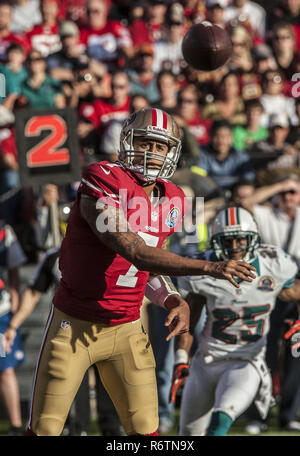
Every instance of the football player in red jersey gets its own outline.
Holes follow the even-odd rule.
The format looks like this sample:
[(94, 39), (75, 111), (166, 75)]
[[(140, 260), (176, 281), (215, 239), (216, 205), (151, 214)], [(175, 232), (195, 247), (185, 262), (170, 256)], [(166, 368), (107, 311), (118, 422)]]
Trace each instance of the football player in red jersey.
[(115, 163), (101, 162), (90, 164), (83, 174), (60, 253), (60, 267), (62, 275), (49, 316), (35, 375), (29, 425), (26, 435), (43, 435), (54, 436), (60, 434), (71, 404), (85, 372), (92, 364), (96, 364), (103, 383), (115, 406), (127, 435), (157, 435), (158, 421), (158, 405), (154, 358), (149, 339), (140, 322), (140, 308), (145, 294), (154, 303), (164, 307), (169, 311), (165, 324), (171, 330), (167, 340), (183, 331), (187, 331), (189, 326), (189, 308), (165, 274), (176, 275), (197, 275), (206, 274), (229, 281), (239, 288), (233, 276), (249, 281), (255, 277), (253, 267), (244, 262), (226, 261), (217, 263), (185, 258), (164, 250), (166, 238), (179, 228), (184, 210), (184, 193), (168, 180), (175, 170), (180, 153), (181, 144), (179, 130), (172, 116), (158, 109), (143, 109), (132, 114), (122, 127), (120, 146), (120, 161)]

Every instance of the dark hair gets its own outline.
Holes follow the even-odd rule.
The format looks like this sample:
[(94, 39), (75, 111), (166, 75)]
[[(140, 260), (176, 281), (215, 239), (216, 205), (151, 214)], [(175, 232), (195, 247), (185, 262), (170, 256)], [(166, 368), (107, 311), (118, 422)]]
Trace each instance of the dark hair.
[(175, 83), (177, 81), (177, 77), (171, 70), (165, 69), (159, 72), (157, 76), (157, 84), (159, 84), (162, 77), (166, 76), (166, 75), (171, 77)]
[(245, 104), (245, 111), (246, 111), (253, 108), (260, 108), (262, 112), (263, 110), (264, 112), (264, 108), (262, 104), (259, 100), (260, 99), (251, 99), (246, 101), (245, 100), (244, 106)]
[(149, 101), (147, 97), (142, 93), (138, 93), (134, 94), (134, 95), (130, 97), (130, 106), (129, 108), (130, 112), (133, 112), (133, 108), (134, 102), (137, 98), (143, 98), (148, 104), (149, 106)]
[(292, 24), (286, 21), (278, 21), (280, 22), (276, 22), (272, 28), (272, 32), (273, 36), (278, 30), (284, 29), (288, 29), (293, 37), (294, 37), (294, 34)]
[(179, 105), (181, 102), (182, 94), (186, 91), (192, 91), (194, 92), (197, 99), (197, 100), (199, 99), (198, 95), (197, 90), (194, 84), (191, 83), (186, 86), (183, 86), (177, 93), (177, 101)]
[(23, 54), (25, 53), (24, 49), (22, 45), (18, 43), (11, 43), (7, 48), (6, 52), (7, 56), (11, 51), (19, 51)]
[(240, 179), (240, 180), (233, 184), (234, 185), (230, 188), (231, 194), (234, 194), (237, 190), (239, 187), (246, 186), (250, 186), (255, 187), (254, 181), (246, 179)]
[(223, 84), (226, 80), (228, 77), (233, 76), (237, 78), (237, 79), (239, 83), (239, 76), (237, 72), (232, 70), (230, 71), (224, 75), (219, 83), (219, 86)]
[(280, 76), (282, 82), (284, 79), (283, 75), (281, 71), (277, 69), (269, 69), (263, 73), (261, 77), (261, 82), (263, 83), (267, 82), (268, 78), (268, 75), (273, 74)]
[(0, 7), (3, 6), (9, 6), (10, 8), (14, 8), (13, 7), (12, 3), (8, 0), (0, 0)]
[(222, 128), (226, 128), (231, 131), (232, 131), (232, 125), (226, 120), (216, 120), (218, 121), (214, 121), (211, 127), (210, 134), (210, 136), (213, 136), (218, 130)]

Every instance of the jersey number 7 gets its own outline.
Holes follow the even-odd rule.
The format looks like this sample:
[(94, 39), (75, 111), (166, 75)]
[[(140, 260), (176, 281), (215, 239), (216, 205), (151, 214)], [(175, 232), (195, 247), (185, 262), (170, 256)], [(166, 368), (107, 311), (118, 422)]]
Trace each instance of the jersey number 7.
[[(116, 285), (125, 287), (134, 288), (136, 285), (138, 278), (136, 275), (138, 272), (138, 268), (132, 264), (129, 268), (126, 274), (120, 274), (117, 280)], [(156, 247), (158, 243), (159, 239), (159, 237), (152, 235), (148, 233), (140, 232), (136, 233), (144, 239), (145, 243), (149, 246)]]

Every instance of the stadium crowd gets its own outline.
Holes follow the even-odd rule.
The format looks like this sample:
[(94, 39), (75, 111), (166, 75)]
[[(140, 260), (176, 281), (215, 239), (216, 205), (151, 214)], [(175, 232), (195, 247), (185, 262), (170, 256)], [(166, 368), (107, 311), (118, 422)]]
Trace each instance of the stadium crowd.
[[(23, 255), (14, 264), (2, 266), (7, 269), (26, 264), (38, 264), (47, 250), (55, 246), (51, 228), (51, 204), (56, 201), (60, 207), (71, 206), (80, 182), (67, 182), (63, 186), (50, 182), (39, 189), (21, 186), (16, 138), (15, 117), (18, 110), (33, 109), (43, 110), (69, 107), (76, 111), (80, 168), (102, 159), (113, 163), (118, 158), (119, 140), (122, 123), (130, 114), (144, 107), (159, 108), (174, 116), (181, 130), (182, 154), (173, 181), (182, 187), (188, 196), (205, 198), (205, 226), (197, 227), (197, 241), (190, 245), (182, 234), (174, 235), (169, 248), (175, 252), (188, 255), (208, 247), (209, 224), (219, 209), (232, 201), (250, 210), (255, 216), (264, 242), (280, 246), (291, 254), (300, 268), (300, 95), (300, 0), (280, 0), (272, 2), (239, 0), (0, 0), (0, 73), (4, 75), (5, 89), (0, 100), (0, 219), (12, 227)], [(299, 359), (292, 359), (288, 348), (282, 356), (282, 337), (285, 318), (295, 318), (296, 306), (292, 305), (284, 310), (279, 301), (272, 317), (267, 353), (267, 360), (273, 376), (273, 391), (279, 403), (279, 425), (283, 428), (300, 432), (298, 412), (300, 408)], [(182, 55), (181, 44), (184, 35), (191, 25), (207, 20), (227, 29), (232, 41), (233, 52), (229, 61), (222, 67), (209, 73), (197, 71), (187, 65)], [(174, 404), (167, 403), (173, 370), (172, 343), (167, 344), (156, 323), (153, 334), (160, 399), (160, 433), (168, 433), (174, 424)], [(0, 387), (7, 405), (13, 436), (22, 425), (18, 409), (18, 388), (14, 371), (10, 367), (8, 376), (5, 368), (0, 374)], [(267, 428), (252, 409), (249, 413), (248, 433), (258, 433)], [(153, 320), (164, 322), (162, 309), (152, 309)], [(66, 217), (60, 210), (61, 234)], [(7, 399), (10, 390), (16, 400)]]

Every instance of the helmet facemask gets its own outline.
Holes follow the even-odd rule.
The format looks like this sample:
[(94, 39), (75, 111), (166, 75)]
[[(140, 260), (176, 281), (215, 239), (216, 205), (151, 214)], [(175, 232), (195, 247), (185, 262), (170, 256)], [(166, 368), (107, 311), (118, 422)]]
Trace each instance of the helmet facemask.
[[(232, 231), (228, 232), (225, 232), (214, 235), (211, 239), (211, 245), (214, 250), (218, 260), (228, 260), (232, 259), (231, 253), (237, 252), (244, 251), (241, 261), (251, 262), (255, 259), (256, 255), (256, 251), (259, 246), (260, 242), (260, 238), (258, 233), (251, 231)], [(247, 238), (247, 247), (240, 246), (237, 248), (224, 248), (222, 240), (228, 238)]]
[[(159, 131), (152, 126), (148, 126), (144, 129), (130, 129), (125, 136), (121, 138), (120, 151), (120, 158), (125, 167), (131, 170), (137, 177), (143, 181), (154, 181), (158, 178), (162, 178), (169, 179), (175, 172), (180, 155), (181, 147), (181, 140), (168, 134), (167, 130), (165, 131)], [(159, 153), (150, 151), (136, 150), (134, 147), (134, 138), (138, 136), (162, 142), (168, 145), (169, 150), (166, 155)], [(149, 168), (148, 163), (154, 160), (158, 165), (161, 161), (161, 169)], [(137, 159), (142, 159), (139, 164), (134, 163)]]

